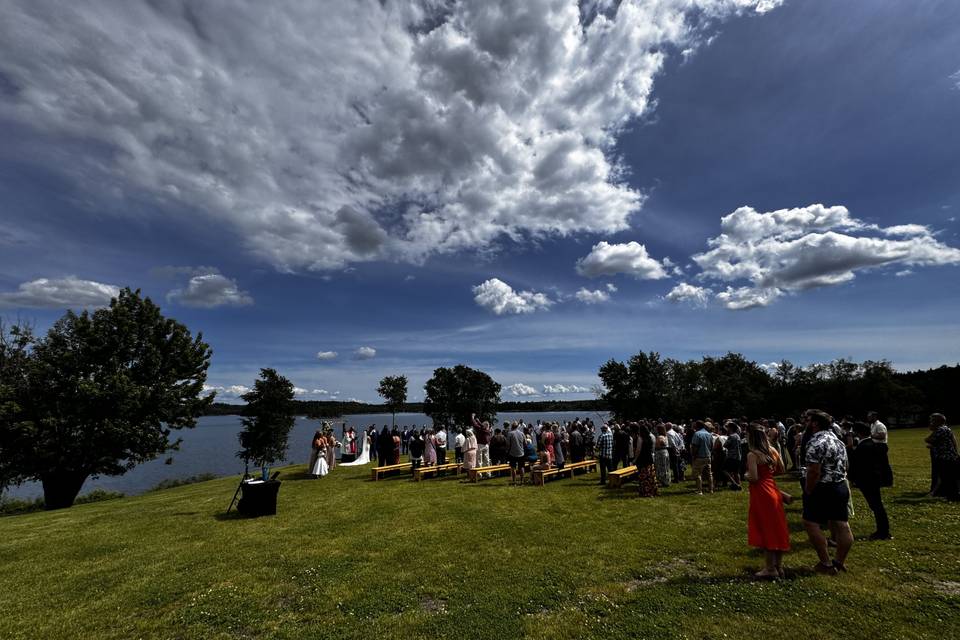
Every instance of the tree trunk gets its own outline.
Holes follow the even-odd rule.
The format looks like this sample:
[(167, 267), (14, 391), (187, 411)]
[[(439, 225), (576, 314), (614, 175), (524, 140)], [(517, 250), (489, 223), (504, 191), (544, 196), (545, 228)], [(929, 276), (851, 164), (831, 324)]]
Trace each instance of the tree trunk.
[(56, 471), (41, 476), (44, 495), (45, 509), (49, 510), (65, 508), (72, 506), (84, 483), (88, 476), (86, 473), (73, 471)]

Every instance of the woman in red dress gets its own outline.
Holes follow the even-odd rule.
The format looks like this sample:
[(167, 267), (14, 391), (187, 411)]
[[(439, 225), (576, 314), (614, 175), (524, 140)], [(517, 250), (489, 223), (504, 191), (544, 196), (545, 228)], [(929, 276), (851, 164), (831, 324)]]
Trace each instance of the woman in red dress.
[(762, 579), (783, 577), (782, 558), (783, 552), (790, 549), (789, 535), (783, 503), (793, 499), (779, 490), (773, 476), (783, 470), (781, 458), (771, 446), (763, 428), (758, 425), (751, 425), (748, 431), (749, 452), (747, 456), (747, 472), (746, 477), (750, 484), (750, 498), (748, 520), (748, 542), (750, 546), (764, 549), (766, 568), (754, 575)]

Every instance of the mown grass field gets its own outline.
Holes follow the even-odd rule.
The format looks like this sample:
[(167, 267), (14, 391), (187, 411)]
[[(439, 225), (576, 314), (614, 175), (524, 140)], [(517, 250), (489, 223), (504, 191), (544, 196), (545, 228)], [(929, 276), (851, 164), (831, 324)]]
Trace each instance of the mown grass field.
[[(459, 638), (904, 638), (960, 638), (960, 506), (922, 497), (929, 485), (929, 458), (922, 442), (926, 430), (894, 431), (889, 438), (897, 485), (885, 493), (895, 540), (867, 542), (874, 522), (857, 492), (852, 525), (858, 540), (848, 561), (850, 574), (825, 578), (808, 570), (816, 562), (800, 526), (799, 500), (787, 512), (795, 547), (786, 557), (787, 579), (776, 583), (754, 582), (750, 577), (763, 560), (746, 546), (747, 492), (698, 497), (688, 486), (671, 486), (657, 499), (638, 499), (633, 485), (619, 492), (598, 487), (596, 473), (548, 483), (546, 487), (511, 488), (503, 478), (470, 485), (451, 479), (369, 481), (369, 470), (340, 468), (324, 480), (299, 479), (302, 467), (289, 467), (281, 489), (278, 516), (256, 519), (223, 517), (237, 479), (222, 479), (59, 511), (0, 518), (0, 638)], [(782, 487), (797, 493), (796, 481), (783, 477)]]

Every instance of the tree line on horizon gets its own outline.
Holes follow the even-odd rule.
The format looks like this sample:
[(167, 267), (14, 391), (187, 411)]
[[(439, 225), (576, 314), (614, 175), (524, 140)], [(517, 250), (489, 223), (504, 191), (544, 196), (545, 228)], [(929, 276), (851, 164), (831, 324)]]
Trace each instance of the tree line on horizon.
[(624, 362), (611, 359), (600, 367), (599, 374), (605, 390), (602, 397), (614, 415), (621, 419), (662, 418), (676, 421), (707, 417), (722, 419), (729, 417), (795, 417), (807, 408), (822, 408), (838, 418), (849, 415), (862, 419), (868, 411), (876, 411), (890, 424), (904, 426), (924, 424), (928, 413), (939, 412), (956, 419), (960, 405), (956, 390), (960, 388), (960, 364), (908, 372), (897, 372), (887, 360), (857, 362), (843, 358), (802, 367), (784, 359), (769, 370), (737, 353), (686, 361), (663, 357), (656, 351), (637, 353)]

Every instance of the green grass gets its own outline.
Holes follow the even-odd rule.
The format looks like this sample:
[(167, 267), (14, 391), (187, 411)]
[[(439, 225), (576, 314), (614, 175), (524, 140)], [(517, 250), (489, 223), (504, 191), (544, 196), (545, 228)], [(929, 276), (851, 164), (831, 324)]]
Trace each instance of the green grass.
[[(960, 635), (960, 506), (922, 497), (929, 484), (929, 457), (922, 443), (926, 430), (890, 432), (896, 486), (885, 493), (895, 539), (887, 542), (857, 542), (848, 561), (851, 573), (832, 578), (810, 573), (815, 558), (800, 527), (799, 500), (788, 511), (795, 549), (785, 557), (789, 578), (779, 583), (755, 583), (749, 577), (763, 562), (746, 544), (747, 493), (696, 497), (687, 486), (671, 486), (658, 499), (637, 499), (633, 485), (617, 493), (597, 487), (595, 474), (552, 482), (543, 488), (511, 488), (503, 478), (467, 485), (452, 479), (368, 481), (369, 470), (340, 468), (324, 480), (299, 479), (300, 467), (288, 468), (276, 517), (253, 519), (223, 517), (237, 479), (220, 479), (113, 501), (0, 519), (0, 638), (39, 638), (593, 638), (954, 638)], [(871, 516), (857, 492), (853, 530), (859, 539), (873, 531)], [(782, 479), (783, 488), (796, 492), (796, 481)]]

